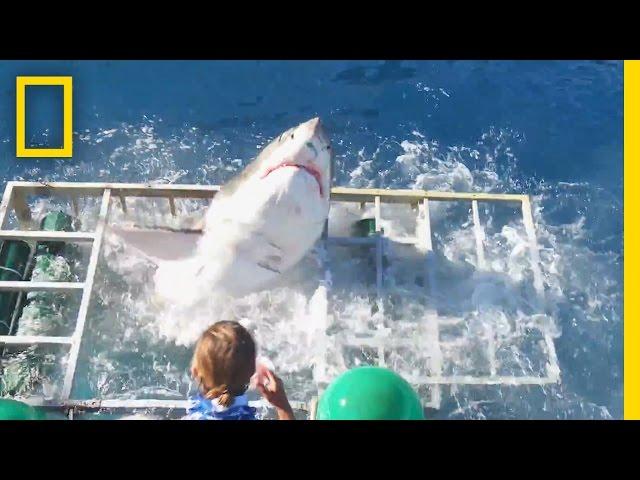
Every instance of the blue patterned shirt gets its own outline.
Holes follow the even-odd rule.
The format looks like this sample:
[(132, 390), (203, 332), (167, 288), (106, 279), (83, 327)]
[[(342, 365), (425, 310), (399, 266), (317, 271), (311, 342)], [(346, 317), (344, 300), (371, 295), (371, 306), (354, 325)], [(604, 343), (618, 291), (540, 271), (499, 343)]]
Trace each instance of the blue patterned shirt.
[(216, 399), (211, 400), (204, 398), (201, 394), (189, 399), (191, 404), (187, 409), (187, 414), (182, 420), (255, 420), (256, 409), (249, 406), (246, 395), (235, 397), (233, 403), (228, 407), (224, 407), (219, 405)]

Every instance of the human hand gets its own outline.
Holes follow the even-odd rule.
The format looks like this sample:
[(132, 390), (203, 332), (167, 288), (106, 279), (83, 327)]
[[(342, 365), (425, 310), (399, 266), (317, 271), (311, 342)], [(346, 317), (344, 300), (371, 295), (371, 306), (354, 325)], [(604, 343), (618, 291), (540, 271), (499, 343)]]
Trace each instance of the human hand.
[(294, 418), (293, 412), (287, 397), (282, 380), (270, 370), (263, 366), (263, 370), (260, 375), (263, 381), (257, 384), (257, 388), (264, 398), (277, 409), (279, 419), (284, 420), (293, 420)]

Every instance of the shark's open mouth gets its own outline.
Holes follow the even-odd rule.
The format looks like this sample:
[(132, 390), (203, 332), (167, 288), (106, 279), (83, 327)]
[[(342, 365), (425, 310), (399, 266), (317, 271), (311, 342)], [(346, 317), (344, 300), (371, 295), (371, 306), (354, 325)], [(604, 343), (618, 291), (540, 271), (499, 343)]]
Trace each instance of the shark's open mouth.
[(270, 168), (263, 174), (262, 178), (266, 178), (272, 172), (281, 168), (288, 167), (294, 167), (305, 171), (315, 178), (319, 188), (320, 196), (323, 197), (324, 195), (322, 184), (322, 174), (313, 166), (286, 162)]

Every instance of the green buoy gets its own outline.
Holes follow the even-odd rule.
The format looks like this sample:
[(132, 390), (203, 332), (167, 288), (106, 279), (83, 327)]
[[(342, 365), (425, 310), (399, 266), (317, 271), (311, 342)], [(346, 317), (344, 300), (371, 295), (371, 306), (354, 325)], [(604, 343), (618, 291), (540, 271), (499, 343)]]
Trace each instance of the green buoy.
[(331, 383), (320, 399), (318, 406), (316, 418), (320, 420), (424, 420), (423, 409), (419, 397), (410, 385), (400, 376), (389, 369), (368, 366), (353, 369), (344, 373)]
[(46, 420), (46, 415), (42, 411), (24, 403), (11, 399), (0, 399), (0, 420)]

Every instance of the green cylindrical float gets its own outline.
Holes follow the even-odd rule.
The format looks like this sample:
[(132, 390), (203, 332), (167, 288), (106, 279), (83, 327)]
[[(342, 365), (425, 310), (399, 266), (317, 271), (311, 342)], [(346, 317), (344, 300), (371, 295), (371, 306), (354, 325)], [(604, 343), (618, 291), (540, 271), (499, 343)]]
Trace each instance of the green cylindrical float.
[(353, 226), (352, 229), (354, 235), (360, 237), (366, 237), (375, 235), (376, 233), (375, 219), (371, 218), (368, 218), (357, 221)]
[[(358, 221), (352, 225), (351, 231), (353, 236), (358, 237), (372, 237), (385, 232), (382, 228), (380, 232), (376, 232), (376, 222), (375, 218), (366, 218)], [(364, 246), (353, 250), (358, 251), (363, 255), (367, 257), (369, 265), (374, 266), (375, 261), (373, 255), (372, 257), (370, 247)], [(383, 249), (382, 262), (383, 268), (385, 268), (390, 264)]]
[(424, 420), (424, 413), (420, 399), (409, 383), (396, 373), (386, 368), (366, 366), (353, 369), (344, 373), (331, 383), (320, 399), (317, 410), (316, 419), (321, 420)]
[[(66, 319), (60, 307), (67, 293), (33, 291), (26, 294), (24, 301), (17, 305), (17, 295), (7, 314), (9, 323), (15, 309), (20, 307), (11, 334), (39, 336), (56, 336), (61, 326), (65, 325)], [(36, 347), (30, 346), (14, 353), (4, 361), (0, 373), (0, 395), (27, 395), (39, 381), (45, 366), (34, 355)], [(29, 268), (29, 277), (24, 280), (52, 282), (59, 281), (72, 281), (73, 277), (67, 257), (70, 251), (65, 242), (55, 241), (37, 242), (32, 263), (33, 268)], [(40, 223), (40, 229), (44, 231), (74, 231), (74, 218), (60, 211), (54, 211), (47, 214)], [(30, 255), (26, 249), (22, 253), (25, 259)]]
[[(30, 245), (22, 240), (8, 240), (0, 243), (0, 280), (7, 281), (22, 281), (28, 268), (27, 264), (30, 256)], [(11, 320), (18, 301), (19, 292), (3, 291), (0, 295), (0, 335), (10, 334)], [(41, 223), (41, 230), (50, 231), (74, 231), (73, 218), (63, 212), (51, 212), (44, 217)], [(50, 261), (52, 256), (60, 253), (65, 246), (65, 242), (38, 242), (36, 249), (36, 261)], [(47, 255), (51, 257), (46, 260), (37, 255)]]
[[(24, 308), (18, 321), (16, 332), (20, 335), (56, 335), (56, 330), (66, 322), (59, 309), (67, 294), (60, 293), (38, 292), (28, 292)], [(73, 281), (73, 275), (70, 262), (67, 257), (71, 251), (65, 242), (48, 241), (50, 242), (38, 242), (34, 258), (34, 268), (31, 276), (33, 281), (55, 282), (66, 281)], [(46, 215), (41, 222), (41, 231), (74, 231), (73, 218), (60, 210)]]
[[(374, 218), (366, 218), (358, 221), (351, 228), (353, 236), (358, 237), (371, 237), (377, 235), (376, 228), (376, 223)], [(353, 250), (360, 253), (359, 254), (367, 258), (369, 263), (372, 264), (373, 260), (370, 254), (370, 248), (366, 246), (357, 247)]]
[[(0, 280), (5, 281), (19, 281), (23, 280), (30, 254), (30, 246), (24, 241), (9, 240), (1, 242), (0, 249)], [(3, 291), (0, 294), (0, 335), (5, 335), (9, 334), (11, 323), (11, 319), (17, 304), (19, 292)]]
[[(43, 219), (40, 226), (42, 231), (62, 231), (69, 232), (74, 231), (74, 219), (69, 215), (61, 211), (48, 213)], [(65, 242), (54, 242), (39, 242), (37, 248), (37, 253), (43, 253), (60, 254), (66, 245)]]
[(0, 401), (0, 420), (46, 420), (46, 415), (43, 411), (21, 402), (11, 399), (6, 399), (2, 398)]

